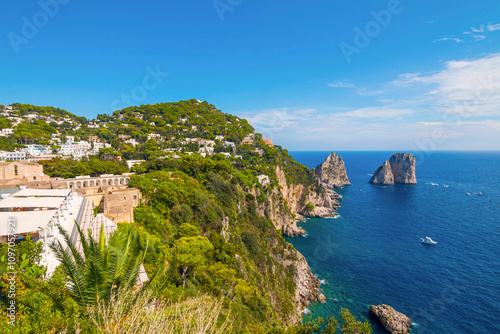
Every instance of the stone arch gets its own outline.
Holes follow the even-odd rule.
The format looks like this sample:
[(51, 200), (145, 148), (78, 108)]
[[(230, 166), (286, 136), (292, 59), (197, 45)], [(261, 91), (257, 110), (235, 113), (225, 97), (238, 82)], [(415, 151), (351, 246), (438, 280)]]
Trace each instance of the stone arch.
[(75, 186), (74, 182), (69, 182), (68, 184), (68, 188), (73, 189)]
[(81, 188), (81, 183), (82, 182), (78, 181), (76, 183), (76, 188)]
[(88, 185), (88, 181), (83, 181), (83, 187), (87, 187)]
[(95, 184), (94, 180), (92, 180), (89, 182), (89, 186), (94, 186)]
[(117, 179), (115, 179), (114, 182), (115, 185), (118, 185), (119, 184), (119, 180)]
[(96, 186), (99, 186), (101, 181), (100, 180), (96, 180)]
[(125, 184), (127, 184), (128, 185), (130, 181), (130, 178), (126, 177), (128, 178), (125, 178)]
[(119, 182), (121, 183), (119, 184), (124, 184), (125, 182), (124, 178), (120, 178)]

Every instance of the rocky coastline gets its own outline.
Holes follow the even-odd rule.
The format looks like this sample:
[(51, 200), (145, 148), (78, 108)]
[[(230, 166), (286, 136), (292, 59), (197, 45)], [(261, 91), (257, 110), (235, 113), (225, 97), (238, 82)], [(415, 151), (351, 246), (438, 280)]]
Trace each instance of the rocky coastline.
[(412, 325), (410, 318), (402, 313), (398, 312), (392, 307), (388, 305), (383, 304), (378, 306), (372, 305), (370, 306), (369, 313), (370, 316), (380, 323), (389, 334), (410, 334), (410, 328)]

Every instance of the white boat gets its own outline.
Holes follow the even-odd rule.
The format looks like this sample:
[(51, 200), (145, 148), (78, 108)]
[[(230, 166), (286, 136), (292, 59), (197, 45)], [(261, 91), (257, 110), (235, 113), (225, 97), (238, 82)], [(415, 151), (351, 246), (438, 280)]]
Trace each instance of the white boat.
[(420, 241), (420, 242), (424, 244), (435, 245), (437, 244), (437, 242), (432, 240), (431, 238), (426, 236), (425, 239), (421, 238)]

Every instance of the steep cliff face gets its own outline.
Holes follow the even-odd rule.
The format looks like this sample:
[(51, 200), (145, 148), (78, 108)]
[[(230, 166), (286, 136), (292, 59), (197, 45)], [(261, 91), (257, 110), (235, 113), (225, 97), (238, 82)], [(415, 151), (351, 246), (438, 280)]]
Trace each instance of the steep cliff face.
[(409, 153), (396, 153), (391, 157), (389, 161), (385, 161), (374, 173), (369, 183), (378, 184), (392, 184), (396, 183), (409, 184), (415, 184), (417, 183), (415, 171), (415, 157)]
[[(278, 182), (278, 186), (273, 188), (266, 196), (267, 201), (258, 205), (257, 209), (259, 214), (271, 219), (277, 229), (281, 229), (285, 235), (292, 236), (305, 235), (306, 231), (296, 225), (297, 220), (303, 220), (307, 217), (333, 217), (337, 214), (336, 209), (341, 206), (337, 200), (341, 197), (332, 190), (328, 190), (321, 186), (318, 188), (311, 186), (297, 185), (288, 183), (285, 174), (279, 166), (275, 170)], [(298, 315), (310, 302), (316, 302), (320, 301), (319, 280), (313, 275), (309, 266), (304, 256), (294, 249), (297, 260), (291, 262), (287, 260), (282, 264), (287, 265), (293, 264), (296, 268), (296, 273), (295, 277), (296, 289), (295, 303)], [(260, 194), (260, 190), (254, 189), (251, 193), (257, 198)]]
[(392, 156), (389, 161), (393, 172), (394, 178), (394, 182), (396, 183), (413, 184), (417, 183), (415, 171), (415, 158), (412, 154), (408, 153), (397, 153)]
[[(271, 192), (267, 197), (268, 201), (258, 206), (259, 214), (271, 219), (277, 229), (281, 229), (286, 236), (293, 236), (304, 235), (307, 233), (301, 228), (296, 226), (297, 220), (304, 220), (304, 217), (335, 217), (337, 214), (336, 209), (341, 206), (337, 200), (341, 197), (332, 190), (327, 190), (320, 186), (322, 192), (318, 192), (310, 186), (288, 184), (285, 174), (278, 165), (275, 170), (278, 183), (278, 187), (273, 188)], [(252, 193), (256, 198), (260, 195), (259, 190), (253, 190)]]
[(394, 178), (392, 170), (389, 161), (385, 161), (380, 167), (378, 167), (371, 178), (369, 182), (373, 184), (381, 184), (390, 185), (394, 184)]
[(348, 179), (344, 162), (341, 157), (337, 155), (337, 153), (333, 152), (327, 157), (325, 161), (317, 166), (314, 170), (320, 183), (328, 189), (339, 188), (345, 185), (351, 185)]
[(284, 265), (294, 265), (296, 269), (295, 280), (296, 285), (295, 296), (295, 303), (297, 314), (300, 317), (301, 312), (312, 302), (320, 302), (320, 281), (313, 275), (309, 266), (304, 256), (296, 250), (292, 251), (296, 253), (297, 260), (292, 262), (290, 261), (285, 261)]

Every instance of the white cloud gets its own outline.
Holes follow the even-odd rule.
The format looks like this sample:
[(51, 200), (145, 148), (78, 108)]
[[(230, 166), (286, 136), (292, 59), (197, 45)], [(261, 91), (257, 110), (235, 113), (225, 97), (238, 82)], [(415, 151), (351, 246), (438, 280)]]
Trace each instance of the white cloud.
[(383, 107), (365, 107), (367, 108), (362, 108), (347, 112), (339, 113), (334, 114), (334, 117), (346, 117), (358, 119), (375, 118), (385, 118), (390, 119), (397, 118), (414, 114), (415, 112), (414, 110), (404, 109), (398, 109)]
[(394, 99), (379, 99), (378, 101), (382, 103), (386, 104), (390, 103), (394, 101)]
[(479, 28), (477, 28), (477, 29), (473, 27), (471, 27), (471, 30), (472, 32), (481, 33), (485, 31), (484, 28), (484, 24), (479, 26), (481, 27)]
[(400, 75), (392, 84), (403, 85), (409, 85), (417, 83), (432, 85), (432, 90), (427, 93), (432, 96), (434, 107), (439, 109), (448, 113), (461, 111), (469, 116), (500, 116), (500, 54), (495, 54), (481, 58), (472, 60), (450, 61), (446, 63), (446, 67), (442, 70), (436, 73), (427, 75), (422, 75), (419, 73), (410, 74), (408, 73)]
[(455, 41), (457, 43), (463, 42), (463, 40), (458, 38), (454, 38), (444, 37), (446, 38), (442, 38), (434, 41), (434, 42), (449, 41)]
[(487, 30), (490, 31), (495, 31), (500, 30), (500, 23), (492, 25), (494, 24), (491, 24), (491, 23), (487, 25)]
[(351, 88), (355, 87), (355, 85), (351, 83), (338, 81), (333, 82), (335, 83), (328, 83), (327, 85), (331, 87), (338, 88)]
[[(500, 30), (500, 23), (498, 24), (493, 24), (490, 23), (486, 25), (482, 24), (478, 27), (480, 28), (471, 27), (470, 30), (463, 33), (465, 35), (469, 35), (474, 38), (475, 42), (476, 41), (484, 40), (487, 36), (488, 31), (489, 32), (493, 32), (499, 30)], [(446, 39), (442, 39), (440, 40), (444, 40)]]

